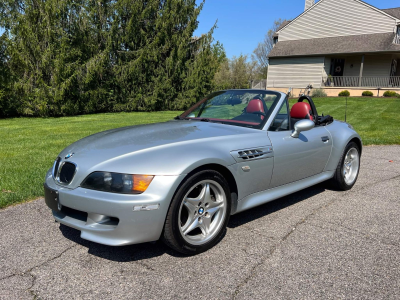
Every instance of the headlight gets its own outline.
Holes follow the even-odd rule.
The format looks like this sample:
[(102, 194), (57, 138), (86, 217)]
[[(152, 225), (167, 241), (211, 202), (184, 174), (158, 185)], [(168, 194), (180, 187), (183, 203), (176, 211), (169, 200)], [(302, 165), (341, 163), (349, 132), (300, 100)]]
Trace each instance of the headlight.
[(81, 187), (94, 190), (110, 192), (116, 193), (133, 194), (139, 194), (143, 193), (147, 189), (154, 177), (155, 176), (149, 175), (135, 175), (115, 173), (105, 172), (93, 172), (82, 182)]

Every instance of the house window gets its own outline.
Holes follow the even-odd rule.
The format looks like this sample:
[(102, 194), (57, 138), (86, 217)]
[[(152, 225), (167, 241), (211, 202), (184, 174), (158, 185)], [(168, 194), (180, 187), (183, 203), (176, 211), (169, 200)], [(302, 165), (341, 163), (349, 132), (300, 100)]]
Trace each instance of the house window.
[(274, 37), (273, 40), (274, 45), (277, 44), (278, 40), (278, 37)]

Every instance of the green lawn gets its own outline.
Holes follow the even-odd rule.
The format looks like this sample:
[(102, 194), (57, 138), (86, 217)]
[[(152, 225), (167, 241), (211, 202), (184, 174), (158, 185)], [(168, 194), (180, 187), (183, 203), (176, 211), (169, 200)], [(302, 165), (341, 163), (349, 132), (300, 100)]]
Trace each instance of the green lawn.
[[(179, 114), (175, 112), (158, 112), (156, 113), (113, 113), (57, 118), (20, 118), (0, 120), (0, 208), (13, 204), (36, 198), (43, 195), (42, 185), (45, 173), (52, 165), (58, 153), (65, 147), (75, 141), (86, 136), (100, 131), (123, 126), (166, 121)], [(347, 120), (361, 135), (365, 145), (380, 144), (400, 144), (399, 130), (400, 126), (400, 99), (364, 98), (349, 98)], [(331, 114), (335, 119), (344, 120), (345, 98), (314, 98), (319, 114)], [(292, 105), (296, 100), (291, 100)]]
[[(347, 122), (350, 123), (361, 136), (364, 145), (379, 145), (400, 144), (400, 136), (399, 132), (400, 126), (400, 98), (379, 98), (357, 97), (348, 97)], [(328, 114), (338, 120), (344, 120), (345, 114), (345, 108), (346, 98), (331, 97), (325, 98), (315, 98), (314, 101), (319, 115), (323, 114), (326, 115)], [(294, 104), (297, 100), (291, 99), (290, 104)]]
[(148, 123), (155, 123), (169, 120), (178, 115), (178, 112), (158, 112), (156, 113), (112, 113), (56, 118), (20, 118), (0, 120), (0, 208), (17, 203), (43, 196), (43, 184), (45, 173), (52, 165), (59, 152), (68, 145), (84, 137), (97, 132), (119, 127)]

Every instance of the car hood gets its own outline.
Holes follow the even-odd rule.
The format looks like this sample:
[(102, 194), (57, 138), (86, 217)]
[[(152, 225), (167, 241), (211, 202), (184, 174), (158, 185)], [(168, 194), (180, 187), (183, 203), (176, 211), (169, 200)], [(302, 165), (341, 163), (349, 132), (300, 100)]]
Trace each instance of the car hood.
[(125, 127), (102, 132), (89, 136), (78, 141), (65, 148), (60, 154), (61, 159), (65, 160), (65, 155), (73, 153), (73, 156), (67, 160), (77, 164), (80, 168), (89, 169), (101, 163), (127, 155), (170, 144), (183, 143), (193, 140), (197, 140), (219, 137), (223, 137), (254, 132), (254, 129), (223, 124), (195, 121), (183, 121), (171, 121), (162, 123)]

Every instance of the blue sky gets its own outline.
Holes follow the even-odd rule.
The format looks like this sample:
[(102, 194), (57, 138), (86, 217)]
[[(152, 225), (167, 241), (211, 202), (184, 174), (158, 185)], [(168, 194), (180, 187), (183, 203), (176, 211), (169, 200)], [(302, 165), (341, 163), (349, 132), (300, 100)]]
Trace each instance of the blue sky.
[[(199, 17), (199, 25), (198, 29), (195, 33), (196, 36), (209, 31), (218, 18), (218, 27), (214, 33), (214, 38), (223, 44), (228, 57), (237, 56), (241, 54), (251, 54), (259, 42), (263, 40), (265, 34), (273, 24), (274, 20), (281, 18), (284, 19), (292, 19), (296, 17), (304, 11), (305, 0), (207, 0)], [(366, 2), (381, 9), (386, 8), (400, 7), (400, 0), (367, 0)]]

